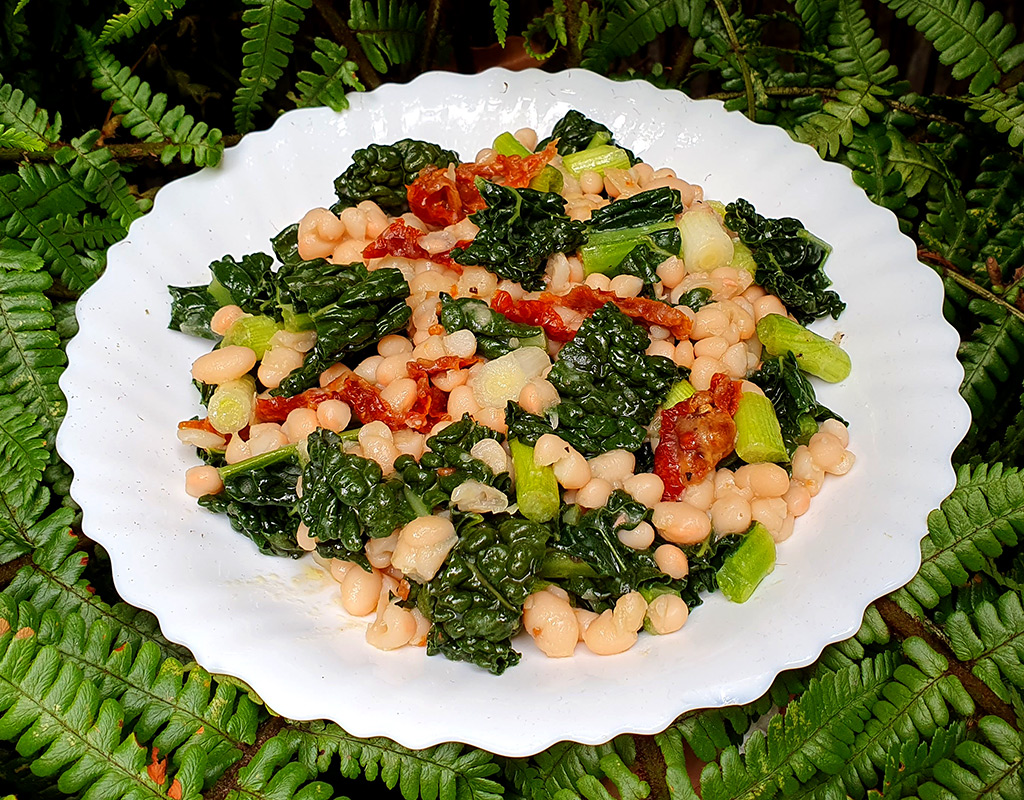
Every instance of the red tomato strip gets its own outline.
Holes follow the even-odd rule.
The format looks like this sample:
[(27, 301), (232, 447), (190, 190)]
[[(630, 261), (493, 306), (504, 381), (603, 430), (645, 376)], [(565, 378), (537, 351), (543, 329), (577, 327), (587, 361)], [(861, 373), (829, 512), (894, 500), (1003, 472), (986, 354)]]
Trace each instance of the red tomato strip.
[(375, 258), (387, 255), (396, 256), (411, 259), (419, 259), (430, 258), (430, 254), (418, 244), (419, 239), (425, 234), (421, 231), (408, 224), (402, 219), (398, 219), (387, 227), (379, 236), (362, 251), (363, 258)]
[(555, 308), (555, 303), (549, 300), (513, 300), (510, 294), (503, 290), (498, 290), (493, 297), (491, 305), (497, 311), (503, 314), (511, 321), (516, 323), (540, 326), (550, 339), (561, 342), (567, 342), (575, 336), (575, 331), (569, 329)]
[(654, 471), (666, 484), (662, 500), (675, 501), (682, 497), (687, 486), (702, 481), (735, 447), (736, 426), (733, 418), (739, 403), (741, 382), (732, 380), (722, 373), (713, 375), (710, 391), (700, 391), (670, 409), (662, 410), (659, 443), (654, 455)]
[(279, 397), (257, 398), (256, 407), (256, 416), (262, 422), (284, 422), (291, 411), (300, 408), (316, 409), (322, 402), (332, 399), (344, 399), (340, 392), (321, 388), (311, 388), (297, 395), (290, 397)]
[(201, 430), (215, 434), (219, 436), (224, 436), (220, 432), (215, 429), (210, 422), (208, 417), (196, 420), (187, 420), (178, 423), (178, 430), (189, 429), (194, 429)]
[(608, 302), (613, 302), (624, 314), (648, 327), (658, 325), (669, 329), (676, 338), (681, 340), (688, 338), (692, 325), (691, 320), (683, 312), (660, 301), (640, 297), (620, 298), (611, 292), (595, 289), (586, 285), (576, 285), (567, 295), (555, 295), (547, 292), (540, 296), (542, 300), (572, 309), (588, 317)]

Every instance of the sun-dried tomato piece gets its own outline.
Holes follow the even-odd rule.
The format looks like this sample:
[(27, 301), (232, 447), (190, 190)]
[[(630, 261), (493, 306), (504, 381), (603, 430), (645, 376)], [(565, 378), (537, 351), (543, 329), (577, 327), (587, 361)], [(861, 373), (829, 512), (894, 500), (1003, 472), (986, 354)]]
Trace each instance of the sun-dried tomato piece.
[(419, 239), (424, 235), (422, 231), (408, 224), (401, 218), (392, 223), (372, 242), (362, 252), (363, 258), (375, 258), (389, 255), (412, 259), (430, 258), (430, 254), (419, 244)]
[(446, 169), (429, 166), (424, 168), (413, 182), (407, 188), (407, 198), (412, 212), (427, 224), (443, 227), (454, 224), (466, 216), (459, 190)]
[(392, 430), (398, 430), (405, 427), (405, 419), (392, 408), (382, 397), (378, 389), (358, 375), (352, 374), (346, 376), (340, 387), (339, 398), (349, 405), (354, 416), (363, 424), (375, 421), (382, 421)]
[(190, 420), (186, 420), (178, 423), (178, 430), (189, 429), (201, 430), (221, 436), (224, 436), (214, 428), (208, 417), (202, 419)]
[(298, 408), (306, 408), (315, 410), (321, 403), (331, 399), (342, 399), (340, 392), (319, 388), (311, 388), (297, 395), (290, 397), (277, 397), (257, 398), (256, 405), (256, 416), (262, 422), (284, 422), (290, 412)]
[(466, 240), (459, 240), (451, 249), (430, 255), (430, 259), (434, 262), (449, 267), (461, 275), (463, 271), (463, 266), (452, 259), (452, 252), (456, 249), (466, 249), (472, 242), (471, 238)]
[(546, 292), (541, 296), (541, 300), (566, 307), (586, 316), (592, 315), (595, 311), (609, 302), (614, 303), (621, 311), (632, 319), (647, 326), (658, 325), (669, 329), (673, 336), (680, 340), (688, 338), (692, 325), (691, 320), (681, 311), (660, 301), (640, 297), (622, 298), (611, 292), (595, 289), (585, 284), (575, 286), (565, 295), (556, 295)]
[(549, 300), (513, 300), (510, 294), (503, 290), (498, 290), (493, 297), (491, 303), (491, 307), (503, 314), (511, 321), (516, 323), (540, 326), (551, 340), (562, 342), (567, 342), (575, 336), (575, 331), (567, 327), (564, 321), (555, 308), (555, 303)]
[(662, 500), (675, 501), (682, 497), (687, 486), (702, 481), (735, 448), (736, 426), (733, 418), (739, 401), (741, 383), (717, 372), (712, 379), (710, 390), (700, 391), (669, 409), (661, 411), (659, 442), (654, 455), (654, 471), (666, 485)]

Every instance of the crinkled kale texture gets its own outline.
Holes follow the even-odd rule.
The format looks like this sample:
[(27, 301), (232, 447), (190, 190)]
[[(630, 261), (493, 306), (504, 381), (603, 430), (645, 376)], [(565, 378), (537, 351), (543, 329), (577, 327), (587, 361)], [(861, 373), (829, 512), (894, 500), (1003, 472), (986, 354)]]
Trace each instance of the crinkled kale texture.
[(373, 144), (354, 153), (352, 163), (334, 182), (335, 191), (339, 199), (333, 210), (354, 206), (365, 200), (374, 201), (384, 211), (393, 215), (399, 215), (409, 210), (405, 188), (414, 181), (421, 170), (428, 166), (446, 167), (451, 163), (461, 163), (458, 154), (426, 141), (403, 139), (391, 145)]
[(493, 309), (485, 301), (469, 297), (455, 299), (443, 292), (440, 295), (441, 304), (440, 323), (449, 334), (458, 330), (468, 330), (475, 334), (478, 354), (490, 359), (497, 358), (523, 346), (524, 342), (540, 336), (543, 332), (540, 327), (511, 322), (505, 315)]
[(759, 215), (748, 201), (740, 199), (726, 207), (725, 224), (748, 246), (757, 265), (755, 280), (770, 293), (778, 296), (797, 320), (804, 324), (828, 315), (838, 318), (846, 306), (837, 293), (826, 288), (832, 284), (822, 268), (832, 248), (808, 231), (799, 220), (792, 218), (771, 219)]
[[(587, 117), (577, 110), (569, 110), (565, 116), (554, 125), (551, 135), (538, 143), (536, 151), (542, 151), (552, 140), (557, 140), (556, 150), (560, 156), (585, 150), (592, 145), (609, 144), (621, 147), (615, 140), (611, 130), (606, 126)], [(631, 166), (638, 160), (631, 151), (623, 148), (628, 155)]]
[[(549, 419), (557, 414), (557, 434), (588, 458), (613, 449), (636, 451), (643, 445), (649, 425), (672, 384), (681, 377), (680, 368), (668, 358), (645, 355), (651, 340), (646, 332), (609, 302), (583, 322), (574, 338), (563, 347), (547, 378), (559, 393), (560, 403), (548, 412)], [(535, 442), (542, 431), (539, 418), (514, 410), (507, 418), (509, 436)]]
[(547, 257), (555, 253), (574, 251), (585, 239), (584, 224), (571, 220), (565, 213), (565, 202), (560, 194), (527, 189), (514, 189), (478, 179), (477, 185), (487, 206), (469, 217), (480, 229), (469, 247), (452, 249), (452, 257), (458, 264), (482, 266), (501, 277), (518, 282), (528, 291), (542, 290)]
[(511, 638), (520, 630), (523, 604), (530, 593), (538, 569), (544, 558), (551, 532), (548, 527), (519, 518), (455, 513), (453, 517), (459, 540), (435, 578), (420, 590), (416, 604), (432, 623), (427, 642), (428, 655), (441, 654), (450, 659), (472, 662), (497, 675), (520, 661), (520, 654), (512, 648)]

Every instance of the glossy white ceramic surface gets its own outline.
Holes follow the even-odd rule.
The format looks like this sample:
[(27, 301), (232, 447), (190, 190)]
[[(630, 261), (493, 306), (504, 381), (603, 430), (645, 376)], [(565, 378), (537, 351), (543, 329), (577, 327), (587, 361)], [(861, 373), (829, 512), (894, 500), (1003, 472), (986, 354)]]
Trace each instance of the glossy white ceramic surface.
[[(202, 666), (246, 680), (275, 711), (291, 718), (331, 718), (356, 736), (384, 735), (415, 748), (455, 739), (505, 755), (530, 755), (562, 739), (598, 744), (622, 732), (658, 732), (685, 710), (750, 701), (760, 695), (780, 670), (813, 662), (825, 645), (856, 632), (867, 603), (905, 583), (916, 572), (926, 516), (955, 484), (949, 456), (967, 428), (970, 415), (958, 392), (957, 336), (941, 317), (942, 287), (888, 212), (870, 203), (843, 167), (825, 162), (777, 128), (759, 126), (711, 101), (696, 102), (641, 82), (618, 83), (579, 70), (557, 74), (493, 70), (474, 76), (436, 73), (350, 97), (352, 109), (338, 115), (326, 109), (293, 111), (226, 152), (222, 163), (161, 189), (152, 212), (132, 226), (127, 239), (111, 249), (106, 273), (78, 304), (81, 332), (68, 347), (70, 364), (61, 381), (70, 406), (57, 446), (76, 472), (72, 492), (84, 509), (84, 532), (109, 549), (117, 587), (127, 601), (155, 612), (167, 637), (189, 646)], [(268, 238), (313, 207), (334, 202), (332, 183), (358, 147), (410, 136), (442, 143), (469, 160), (499, 132), (531, 125), (543, 134), (571, 107), (607, 124), (624, 144), (654, 166), (669, 166), (716, 199), (748, 198), (766, 216), (794, 216), (835, 247), (827, 269), (849, 307), (840, 321), (824, 320), (813, 327), (827, 337), (839, 332), (855, 366), (841, 386), (819, 385), (819, 399), (849, 421), (856, 468), (844, 478), (831, 478), (780, 551), (777, 568), (744, 606), (711, 596), (677, 635), (644, 637), (625, 655), (601, 659), (579, 648), (574, 659), (549, 660), (521, 636), (522, 663), (500, 677), (411, 648), (385, 654), (364, 644), (364, 622), (345, 617), (335, 584), (310, 562), (264, 557), (224, 519), (203, 511), (183, 492), (183, 474), (196, 457), (175, 438), (176, 423), (199, 410), (188, 367), (209, 344), (166, 329), (170, 302), (165, 286), (206, 283), (211, 259), (269, 249)]]

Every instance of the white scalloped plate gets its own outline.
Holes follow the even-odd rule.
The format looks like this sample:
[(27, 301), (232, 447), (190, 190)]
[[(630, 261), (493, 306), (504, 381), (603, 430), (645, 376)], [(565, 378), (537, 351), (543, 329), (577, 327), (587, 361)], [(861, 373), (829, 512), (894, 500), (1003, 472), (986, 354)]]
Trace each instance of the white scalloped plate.
[[(955, 485), (949, 457), (969, 425), (968, 409), (958, 394), (957, 336), (941, 317), (942, 288), (937, 276), (917, 262), (913, 243), (899, 233), (894, 216), (869, 202), (844, 167), (822, 162), (810, 147), (793, 143), (781, 129), (759, 126), (711, 101), (696, 102), (642, 82), (616, 83), (587, 72), (489, 71), (472, 77), (433, 72), (411, 82), (349, 97), (353, 108), (339, 115), (326, 109), (293, 111), (225, 153), (222, 165), (174, 182), (160, 191), (153, 209), (110, 252), (107, 273), (78, 303), (81, 332), (68, 347), (70, 364), (61, 381), (70, 407), (56, 444), (75, 472), (72, 493), (84, 509), (84, 532), (109, 549), (117, 588), (126, 601), (155, 612), (166, 635), (190, 648), (204, 668), (243, 678), (280, 714), (299, 719), (330, 718), (358, 737), (384, 735), (414, 749), (453, 740), (512, 756), (530, 755), (562, 739), (597, 744), (623, 732), (654, 733), (690, 709), (746, 702), (758, 697), (781, 670), (812, 663), (826, 645), (855, 633), (867, 603), (905, 583), (916, 572), (926, 515)], [(849, 307), (839, 322), (823, 321), (814, 327), (827, 337), (841, 331), (855, 371), (842, 386), (819, 386), (820, 399), (850, 421), (857, 467), (843, 479), (831, 478), (780, 551), (777, 569), (744, 606), (711, 596), (675, 636), (646, 636), (627, 654), (604, 659), (579, 651), (573, 659), (549, 660), (520, 636), (523, 661), (500, 677), (413, 648), (385, 654), (364, 644), (362, 622), (345, 617), (334, 584), (309, 562), (264, 557), (222, 519), (201, 509), (183, 492), (183, 476), (195, 455), (176, 441), (175, 424), (198, 411), (188, 367), (209, 345), (166, 329), (170, 304), (165, 286), (205, 283), (211, 259), (269, 248), (268, 238), (310, 209), (333, 202), (332, 182), (359, 147), (409, 136), (438, 142), (470, 158), (499, 132), (529, 125), (544, 133), (571, 107), (603, 122), (650, 164), (673, 167), (715, 199), (747, 198), (767, 216), (794, 216), (835, 247), (827, 269)]]

